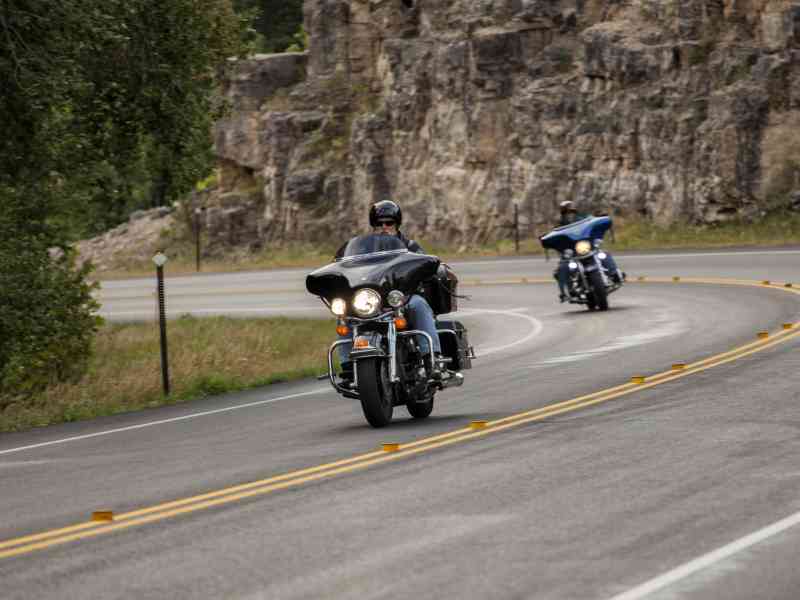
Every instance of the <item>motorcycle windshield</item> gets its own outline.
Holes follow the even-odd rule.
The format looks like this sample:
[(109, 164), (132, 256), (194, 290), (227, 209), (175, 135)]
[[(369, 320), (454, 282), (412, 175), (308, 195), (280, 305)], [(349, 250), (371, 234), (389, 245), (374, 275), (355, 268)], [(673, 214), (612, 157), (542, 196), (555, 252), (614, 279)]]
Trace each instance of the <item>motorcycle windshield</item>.
[(395, 251), (408, 251), (405, 245), (397, 236), (384, 234), (371, 234), (352, 238), (347, 244), (343, 253), (343, 258), (358, 256), (380, 252)]
[(353, 238), (347, 245), (342, 258), (309, 274), (306, 279), (306, 287), (310, 293), (324, 298), (330, 302), (333, 298), (341, 298), (348, 301), (357, 289), (367, 287), (375, 289), (385, 294), (392, 290), (399, 290), (407, 295), (413, 294), (422, 282), (435, 274), (440, 263), (439, 257), (409, 252), (404, 243), (394, 236), (377, 234)]
[(540, 238), (543, 247), (561, 252), (568, 249), (574, 249), (575, 244), (579, 241), (587, 239), (591, 240), (598, 239), (602, 239), (612, 224), (611, 218), (607, 216), (601, 216), (599, 217), (588, 217), (574, 223), (556, 228), (549, 233)]

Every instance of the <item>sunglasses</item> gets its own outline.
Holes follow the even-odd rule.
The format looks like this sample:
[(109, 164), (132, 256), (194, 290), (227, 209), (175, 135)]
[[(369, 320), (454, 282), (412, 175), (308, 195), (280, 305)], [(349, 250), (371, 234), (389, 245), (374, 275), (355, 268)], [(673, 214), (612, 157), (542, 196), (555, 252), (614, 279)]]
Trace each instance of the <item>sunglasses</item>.
[(396, 222), (392, 220), (380, 220), (382, 221), (377, 221), (378, 225), (381, 226), (395, 226)]

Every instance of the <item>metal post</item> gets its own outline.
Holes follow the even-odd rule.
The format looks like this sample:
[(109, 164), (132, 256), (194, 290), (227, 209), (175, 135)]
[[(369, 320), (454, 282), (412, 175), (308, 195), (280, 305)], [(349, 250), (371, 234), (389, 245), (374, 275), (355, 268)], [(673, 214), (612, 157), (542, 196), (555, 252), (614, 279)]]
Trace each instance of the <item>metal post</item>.
[(167, 337), (164, 284), (164, 264), (166, 261), (166, 256), (159, 252), (153, 259), (156, 264), (157, 270), (157, 292), (159, 316), (160, 340), (161, 365), (163, 389), (165, 397), (170, 394), (170, 386), (168, 364)]
[(194, 221), (196, 253), (196, 270), (198, 273), (201, 269), (200, 264), (201, 244), (200, 235), (201, 229), (200, 224), (201, 208), (195, 208), (194, 213)]
[(518, 255), (519, 253), (519, 208), (517, 202), (514, 205), (514, 221), (515, 243), (515, 250)]

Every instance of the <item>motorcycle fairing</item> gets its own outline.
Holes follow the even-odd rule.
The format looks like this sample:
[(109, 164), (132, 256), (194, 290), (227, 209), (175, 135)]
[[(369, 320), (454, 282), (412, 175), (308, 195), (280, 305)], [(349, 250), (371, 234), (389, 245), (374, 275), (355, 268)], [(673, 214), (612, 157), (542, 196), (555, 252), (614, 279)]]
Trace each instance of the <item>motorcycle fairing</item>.
[[(312, 272), (306, 277), (306, 286), (308, 291), (329, 301), (335, 298), (341, 298), (348, 301), (358, 288), (369, 287), (380, 290), (384, 294), (396, 289), (409, 296), (416, 291), (422, 281), (435, 275), (440, 262), (438, 257), (389, 248), (379, 249), (371, 253), (351, 255)], [(370, 247), (370, 238), (384, 238), (389, 236), (372, 235), (353, 238), (347, 247), (363, 248)], [(371, 244), (372, 248), (381, 248), (376, 244)]]
[(568, 249), (573, 249), (576, 243), (581, 240), (587, 239), (591, 240), (602, 239), (612, 224), (611, 218), (607, 216), (601, 216), (599, 217), (588, 217), (571, 224), (556, 228), (549, 233), (541, 237), (540, 240), (543, 247), (561, 252)]

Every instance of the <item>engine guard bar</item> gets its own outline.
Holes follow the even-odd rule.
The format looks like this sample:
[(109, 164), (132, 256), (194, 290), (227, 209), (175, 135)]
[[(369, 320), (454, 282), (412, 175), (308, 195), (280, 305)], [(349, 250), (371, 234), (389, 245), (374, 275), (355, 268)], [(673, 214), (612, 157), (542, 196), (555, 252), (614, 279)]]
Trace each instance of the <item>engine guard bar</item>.
[[(343, 345), (351, 343), (351, 340), (337, 340), (331, 344), (328, 353), (328, 378), (333, 388), (339, 393), (348, 397), (357, 399), (359, 396), (357, 391), (344, 388), (336, 383), (333, 362), (333, 354), (336, 348)], [(432, 366), (435, 362), (435, 355), (432, 337), (427, 332), (419, 330), (411, 330), (407, 331), (397, 332), (397, 336), (408, 336), (417, 335), (424, 336), (428, 342), (430, 360)], [(455, 331), (451, 330), (439, 330), (439, 333), (446, 332), (455, 335)], [(388, 356), (394, 361), (394, 354)]]
[(338, 340), (333, 342), (328, 351), (328, 377), (331, 384), (337, 392), (347, 397), (355, 399), (359, 398), (358, 391), (347, 389), (337, 384), (336, 382), (333, 363), (333, 353), (337, 347), (351, 343), (351, 340)]

